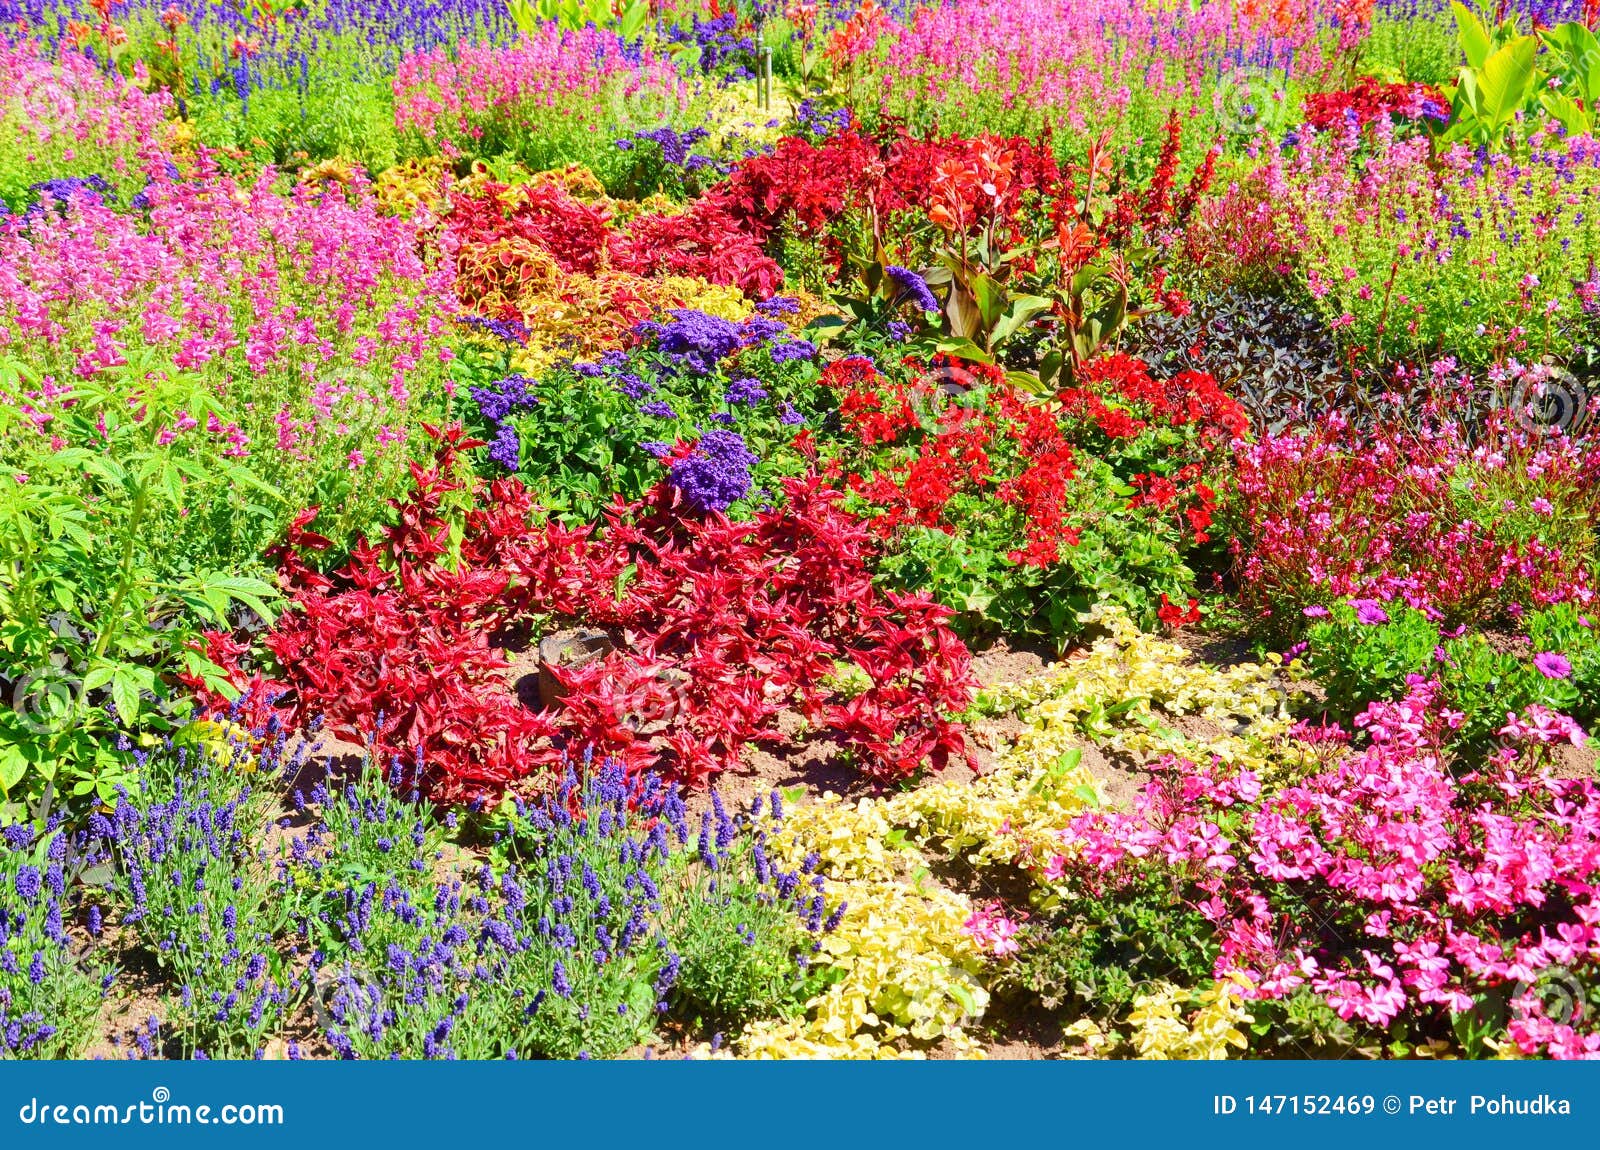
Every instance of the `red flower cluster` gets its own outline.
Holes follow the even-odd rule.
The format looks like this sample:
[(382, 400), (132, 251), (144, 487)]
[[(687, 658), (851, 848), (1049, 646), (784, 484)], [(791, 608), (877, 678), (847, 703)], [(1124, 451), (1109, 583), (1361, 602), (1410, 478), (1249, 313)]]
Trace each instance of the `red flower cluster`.
[[(1122, 352), (1090, 362), (1082, 373), (1082, 387), (1061, 391), (1060, 398), (1068, 410), (1090, 419), (1110, 438), (1133, 438), (1155, 421), (1173, 427), (1194, 427), (1204, 447), (1224, 445), (1247, 433), (1250, 420), (1241, 405), (1224, 391), (1208, 373), (1187, 370), (1163, 381), (1153, 378), (1142, 360)], [(1109, 395), (1116, 406), (1108, 405), (1103, 397)]]
[(1410, 121), (1425, 117), (1448, 119), (1450, 104), (1441, 91), (1430, 85), (1419, 83), (1385, 83), (1372, 76), (1363, 76), (1353, 88), (1341, 91), (1308, 93), (1304, 98), (1305, 120), (1308, 125), (1319, 130), (1335, 129), (1348, 124), (1363, 127), (1381, 118), (1390, 117)]
[[(786, 481), (783, 504), (747, 522), (678, 514), (675, 491), (663, 483), (642, 503), (616, 505), (604, 530), (535, 523), (531, 495), (515, 480), (496, 481), (468, 514), (454, 555), (447, 504), (460, 501), (456, 456), (479, 443), (444, 431), (436, 467), (415, 470), (416, 489), (380, 545), (360, 544), (337, 572), (323, 575), (304, 558), (331, 545), (309, 530), (316, 509), (300, 515), (277, 557), (293, 603), (264, 641), (282, 669), (279, 681), (248, 679), (227, 636), (213, 636), (212, 652), (265, 707), (276, 706), (295, 727), (320, 716), (339, 737), (372, 745), (382, 755), (419, 759), (429, 795), (448, 801), (491, 794), (568, 756), (589, 752), (636, 769), (653, 768), (698, 784), (734, 763), (748, 741), (781, 742), (778, 714), (791, 706), (856, 754), (864, 772), (889, 780), (966, 755), (963, 727), (951, 716), (971, 703), (970, 654), (944, 623), (949, 613), (926, 598), (881, 592), (871, 580), (872, 536), (817, 476)], [(509, 664), (487, 637), (532, 614), (608, 628), (618, 647), (602, 659), (554, 672), (566, 689), (558, 708), (535, 713), (518, 702), (504, 676)], [(860, 668), (872, 684), (850, 699), (828, 685), (841, 662)]]
[[(1014, 563), (1045, 568), (1060, 561), (1060, 547), (1077, 545), (1079, 532), (1069, 525), (1069, 482), (1077, 473), (1072, 449), (1051, 412), (1019, 395), (993, 366), (966, 363), (936, 356), (932, 375), (919, 370), (908, 383), (891, 382), (864, 359), (850, 357), (826, 368), (823, 381), (840, 393), (843, 427), (865, 448), (896, 446), (913, 449), (869, 474), (852, 473), (847, 480), (850, 490), (883, 510), (872, 522), (875, 531), (886, 536), (907, 523), (951, 531), (947, 516), (950, 500), (959, 493), (988, 495), (1020, 512), (1022, 545), (1008, 555)], [(981, 407), (950, 402), (949, 391), (973, 386), (994, 389)]]
[[(935, 202), (929, 174), (947, 166), (953, 169), (978, 168), (983, 155), (1007, 155), (1012, 192), (1002, 210), (1009, 221), (1021, 207), (1024, 193), (1061, 194), (1064, 184), (1049, 143), (991, 136), (914, 138), (904, 134), (888, 139), (881, 146), (850, 129), (816, 144), (799, 137), (784, 138), (772, 153), (743, 161), (717, 193), (732, 216), (759, 240), (765, 241), (791, 214), (804, 234), (818, 236), (844, 211), (872, 206), (885, 215), (911, 210), (925, 213)], [(966, 217), (973, 224), (980, 216), (975, 210)]]

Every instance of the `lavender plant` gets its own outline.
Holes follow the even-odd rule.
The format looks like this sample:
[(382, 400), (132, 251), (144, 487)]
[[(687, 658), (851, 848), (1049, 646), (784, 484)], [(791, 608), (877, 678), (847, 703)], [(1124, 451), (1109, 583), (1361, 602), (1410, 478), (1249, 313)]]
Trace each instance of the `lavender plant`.
[(667, 824), (683, 830), (681, 806), (654, 778), (631, 785), (620, 768), (610, 766), (579, 776), (573, 772), (536, 804), (514, 802), (496, 817), (495, 865), (483, 863), (468, 876), (412, 877), (430, 856), (429, 816), (409, 804), (389, 805), (361, 782), (323, 799), (322, 814), (310, 847), (296, 846), (285, 872), (297, 888), (308, 884), (302, 875), (353, 866), (343, 852), (375, 841), (391, 843), (393, 874), (381, 882), (352, 876), (333, 885), (305, 923), (318, 989), (319, 1020), (334, 1051), (346, 1058), (609, 1057), (648, 1039), (677, 964), (652, 922), (660, 903), (654, 876), (669, 848)]
[(662, 925), (681, 961), (672, 995), (674, 1012), (712, 1025), (734, 1026), (755, 1018), (792, 1016), (819, 988), (820, 980), (809, 959), (821, 947), (821, 936), (835, 928), (847, 907), (843, 903), (828, 915), (814, 859), (794, 870), (784, 870), (769, 852), (769, 841), (782, 825), (782, 800), (776, 791), (765, 804), (759, 795), (747, 811), (731, 817), (717, 792), (712, 792), (712, 810), (703, 814), (696, 852), (676, 854), (663, 897)]
[[(70, 859), (84, 857), (82, 835), (75, 839), (52, 818), (41, 835), (27, 822), (0, 826), (0, 1058), (73, 1058), (85, 1052), (92, 1022), (116, 972), (89, 949), (102, 928), (99, 907), (82, 899), (70, 881)], [(67, 930), (79, 911), (91, 942), (79, 947)]]
[(281, 945), (287, 931), (289, 915), (260, 842), (267, 820), (262, 797), (244, 769), (260, 762), (242, 739), (222, 751), (207, 747), (175, 746), (151, 757), (136, 751), (141, 781), (139, 795), (122, 792), (111, 816), (93, 815), (90, 826), (109, 842), (117, 863), (117, 888), (123, 908), (121, 920), (171, 977), (177, 991), (168, 1009), (174, 1037), (185, 1054), (234, 1058), (259, 1056), (268, 1037), (278, 1032), (304, 992), (304, 978), (293, 973)]

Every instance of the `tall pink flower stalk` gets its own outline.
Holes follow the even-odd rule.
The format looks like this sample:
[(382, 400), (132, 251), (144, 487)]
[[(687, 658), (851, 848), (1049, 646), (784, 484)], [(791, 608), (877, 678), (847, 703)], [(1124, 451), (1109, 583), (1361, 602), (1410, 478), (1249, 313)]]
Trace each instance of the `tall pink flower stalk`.
[[(552, 121), (564, 119), (579, 131), (596, 132), (609, 126), (655, 127), (654, 111), (681, 109), (689, 100), (689, 87), (667, 58), (629, 52), (615, 34), (592, 28), (568, 32), (550, 24), (508, 46), (469, 44), (407, 56), (399, 65), (393, 84), (396, 101), (396, 125), (403, 133), (412, 132), (447, 155), (462, 155), (493, 132), (505, 135), (551, 130)], [(637, 111), (640, 123), (627, 123)]]
[(1333, 6), (1328, 0), (1286, 0), (1238, 3), (1233, 0), (1205, 0), (1197, 6), (1143, 0), (1039, 0), (1023, 5), (1002, 0), (971, 0), (965, 3), (918, 8), (908, 27), (895, 36), (877, 72), (886, 110), (905, 111), (930, 104), (955, 110), (974, 103), (1035, 114), (1054, 127), (1085, 133), (1128, 107), (1136, 92), (1169, 103), (1179, 98), (1198, 101), (1207, 82), (1239, 64), (1305, 74), (1326, 65), (1318, 40)]

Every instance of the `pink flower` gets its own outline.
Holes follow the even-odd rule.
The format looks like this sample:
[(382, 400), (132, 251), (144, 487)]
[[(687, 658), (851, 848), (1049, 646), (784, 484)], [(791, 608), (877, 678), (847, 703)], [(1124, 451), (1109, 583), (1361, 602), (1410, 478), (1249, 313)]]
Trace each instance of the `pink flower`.
[(1542, 652), (1535, 655), (1533, 661), (1535, 667), (1541, 675), (1549, 679), (1559, 680), (1569, 678), (1572, 673), (1572, 667), (1570, 661), (1562, 655), (1552, 652)]
[(1018, 952), (1020, 948), (1014, 937), (1017, 931), (1017, 924), (1005, 915), (999, 902), (980, 905), (963, 924), (963, 929), (979, 947), (997, 958), (1003, 958)]

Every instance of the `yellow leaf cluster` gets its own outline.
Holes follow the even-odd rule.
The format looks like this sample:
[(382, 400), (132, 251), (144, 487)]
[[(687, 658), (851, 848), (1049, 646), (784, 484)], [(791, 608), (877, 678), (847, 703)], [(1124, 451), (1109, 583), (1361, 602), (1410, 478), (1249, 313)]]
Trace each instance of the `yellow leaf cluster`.
[[(1242, 986), (1232, 981), (1218, 981), (1198, 995), (1166, 982), (1158, 983), (1152, 991), (1136, 998), (1127, 1020), (1132, 1028), (1132, 1044), (1139, 1059), (1221, 1060), (1248, 1049), (1248, 1040), (1241, 1028), (1253, 1020), (1245, 1005)], [(1195, 1007), (1185, 1016), (1185, 1007)]]

